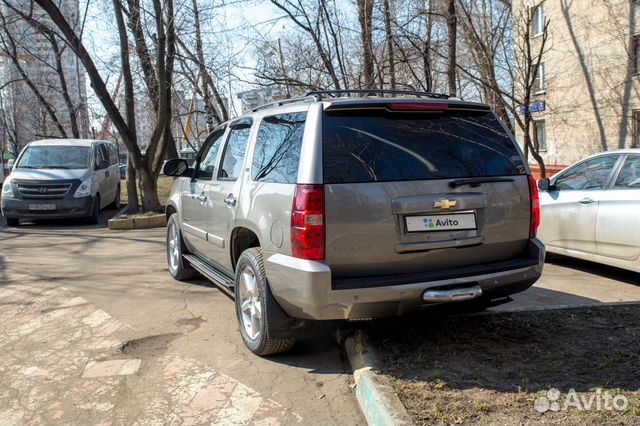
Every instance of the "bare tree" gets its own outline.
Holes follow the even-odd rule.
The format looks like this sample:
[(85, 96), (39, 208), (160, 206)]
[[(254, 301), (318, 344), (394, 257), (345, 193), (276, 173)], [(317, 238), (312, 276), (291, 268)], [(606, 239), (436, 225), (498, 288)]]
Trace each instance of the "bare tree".
[[(489, 7), (479, 11), (474, 8), (474, 2), (470, 1), (462, 9), (465, 17), (464, 32), (480, 62), (478, 72), (458, 66), (459, 71), (467, 78), (478, 82), (494, 99), (494, 106), (507, 109), (522, 132), (526, 156), (531, 155), (539, 165), (541, 177), (546, 177), (546, 169), (543, 158), (540, 154), (540, 147), (530, 108), (536, 89), (536, 84), (540, 71), (540, 64), (547, 49), (549, 21), (546, 17), (542, 27), (542, 32), (533, 37), (533, 8), (526, 6), (511, 11), (510, 6), (501, 5), (509, 8), (508, 18), (492, 21), (496, 24), (489, 30), (496, 38), (488, 37), (480, 31), (482, 26), (473, 23), (479, 19), (487, 19), (492, 12)], [(507, 50), (512, 46), (514, 51), (503, 64), (496, 63), (495, 59), (500, 49)], [(508, 37), (512, 32), (513, 42)]]
[(448, 0), (447, 20), (448, 38), (448, 52), (447, 75), (449, 94), (452, 96), (456, 96), (457, 91), (456, 72), (457, 38), (457, 23), (456, 0)]
[[(47, 14), (63, 36), (65, 40), (83, 64), (95, 93), (113, 123), (128, 151), (130, 160), (134, 166), (139, 183), (142, 207), (146, 211), (161, 211), (162, 207), (157, 196), (157, 178), (164, 156), (164, 150), (172, 138), (167, 122), (170, 110), (170, 96), (171, 74), (173, 70), (175, 39), (173, 32), (173, 9), (171, 0), (166, 0), (164, 10), (159, 0), (154, 0), (153, 16), (156, 32), (156, 68), (155, 75), (158, 81), (158, 98), (157, 119), (152, 137), (143, 156), (138, 144), (135, 128), (132, 124), (129, 109), (126, 114), (128, 118), (123, 117), (110, 95), (93, 59), (72, 27), (53, 0), (34, 0)], [(129, 55), (128, 36), (122, 25), (118, 24), (121, 54), (121, 60)], [(119, 0), (113, 0), (117, 23), (125, 12)], [(122, 72), (125, 86), (133, 87), (133, 77)], [(131, 200), (130, 207), (134, 212), (137, 207), (137, 200)], [(126, 66), (123, 60), (122, 67)]]
[(389, 68), (389, 83), (392, 90), (396, 89), (395, 59), (394, 54), (394, 35), (392, 27), (392, 21), (390, 4), (390, 0), (383, 0), (383, 11), (385, 27), (386, 38), (387, 48), (387, 56)]
[(374, 0), (357, 0), (358, 12), (358, 18), (360, 26), (362, 49), (363, 75), (364, 79), (364, 88), (371, 89), (375, 88), (374, 79), (374, 66), (373, 43), (373, 12)]

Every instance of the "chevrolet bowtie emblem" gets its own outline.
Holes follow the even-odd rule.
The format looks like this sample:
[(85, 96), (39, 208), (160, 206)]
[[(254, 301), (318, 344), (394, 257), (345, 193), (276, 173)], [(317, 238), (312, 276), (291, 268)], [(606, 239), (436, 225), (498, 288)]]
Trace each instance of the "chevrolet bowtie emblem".
[(434, 208), (436, 208), (447, 209), (455, 206), (457, 201), (453, 200), (454, 201), (447, 199), (440, 199), (434, 203)]

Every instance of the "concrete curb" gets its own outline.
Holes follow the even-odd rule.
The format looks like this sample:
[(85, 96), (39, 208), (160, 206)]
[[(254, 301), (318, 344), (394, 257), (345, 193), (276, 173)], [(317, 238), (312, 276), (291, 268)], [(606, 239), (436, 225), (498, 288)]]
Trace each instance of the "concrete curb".
[(111, 230), (125, 230), (144, 229), (162, 227), (166, 226), (166, 217), (163, 213), (141, 216), (123, 217), (121, 216), (127, 212), (128, 208), (126, 206), (118, 212), (115, 216), (108, 221), (108, 228)]
[(377, 373), (376, 368), (381, 365), (372, 348), (367, 344), (366, 337), (362, 331), (358, 330), (346, 336), (337, 336), (343, 344), (353, 371), (354, 378), (356, 385), (356, 398), (369, 426), (412, 425), (413, 421), (392, 387), (387, 377)]

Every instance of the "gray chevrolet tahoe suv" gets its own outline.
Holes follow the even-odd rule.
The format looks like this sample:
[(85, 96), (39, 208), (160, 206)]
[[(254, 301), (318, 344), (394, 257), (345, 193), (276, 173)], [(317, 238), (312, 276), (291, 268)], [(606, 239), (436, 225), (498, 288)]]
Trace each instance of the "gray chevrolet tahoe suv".
[(219, 126), (208, 136), (192, 168), (182, 159), (171, 160), (164, 166), (165, 175), (177, 176), (167, 206), (167, 251), (170, 275), (179, 280), (201, 273), (234, 297), (241, 335), (247, 347), (256, 354), (265, 355), (290, 349), (305, 320), (362, 319), (402, 314), (422, 307), (473, 300), (488, 304), (530, 287), (541, 275), (545, 248), (536, 237), (540, 214), (537, 186), (514, 139), (487, 105), (426, 93), (403, 93), (398, 97), (383, 97), (388, 91), (367, 91), (360, 97), (344, 97), (342, 92), (311, 92), (304, 97), (268, 105)]

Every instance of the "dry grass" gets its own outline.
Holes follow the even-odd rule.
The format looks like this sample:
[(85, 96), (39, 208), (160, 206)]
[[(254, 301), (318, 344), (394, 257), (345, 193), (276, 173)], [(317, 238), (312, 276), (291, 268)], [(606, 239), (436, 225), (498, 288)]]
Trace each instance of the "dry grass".
[[(173, 178), (166, 176), (159, 176), (157, 183), (157, 193), (161, 204), (165, 205), (170, 193), (173, 182)], [(128, 203), (128, 196), (126, 182), (125, 180), (121, 180), (121, 203), (124, 205)]]
[[(640, 305), (599, 307), (540, 312), (448, 317), (423, 316), (370, 323), (375, 345), (380, 348), (385, 364), (384, 374), (388, 375), (400, 397), (417, 424), (637, 424), (640, 410)], [(622, 394), (629, 400), (628, 409), (621, 411), (600, 409), (582, 410), (573, 407), (555, 412), (549, 411), (542, 414), (534, 409), (534, 402), (552, 387), (563, 392), (559, 401), (562, 406), (570, 389), (575, 389), (577, 396), (587, 401), (596, 395), (595, 389), (609, 390), (611, 395)]]

